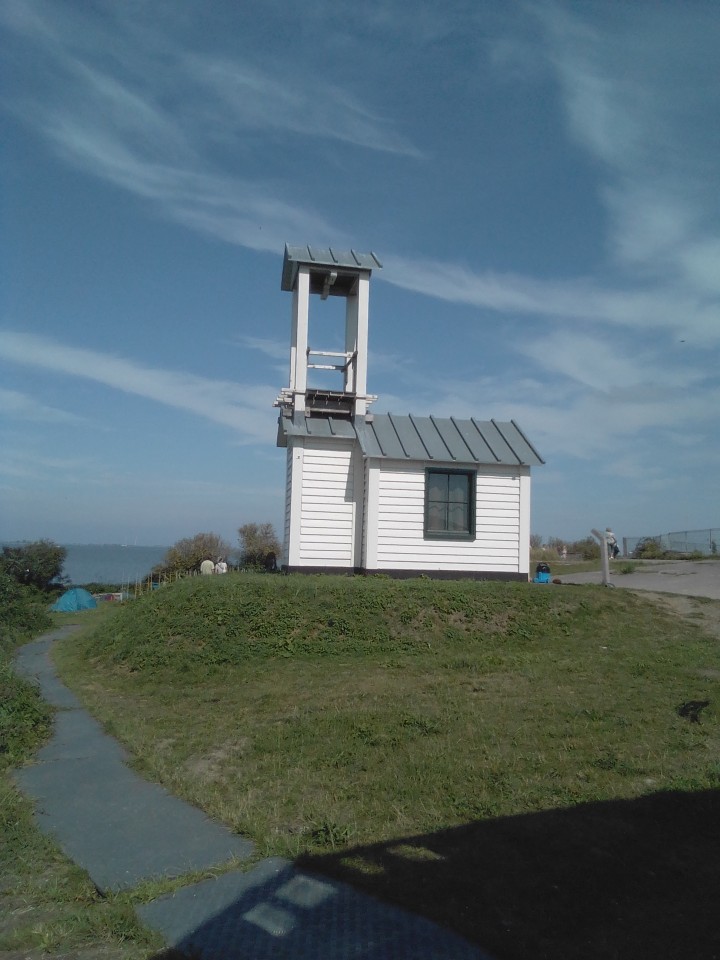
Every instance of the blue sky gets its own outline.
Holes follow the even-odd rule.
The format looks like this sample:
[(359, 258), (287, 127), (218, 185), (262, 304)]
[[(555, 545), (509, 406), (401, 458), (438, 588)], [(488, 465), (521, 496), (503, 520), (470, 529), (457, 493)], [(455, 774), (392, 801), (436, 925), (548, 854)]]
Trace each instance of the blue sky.
[[(371, 283), (369, 386), (379, 411), (517, 420), (548, 463), (533, 472), (533, 532), (572, 540), (608, 524), (627, 537), (719, 525), (720, 293), (720, 6), (714, 2), (461, 2), (307, 0), (304, 4), (186, 0), (6, 0), (0, 9), (4, 62), (0, 102), (4, 181), (0, 339), (0, 539), (166, 544), (203, 530), (234, 539), (239, 524), (269, 520), (281, 528), (285, 452), (277, 449), (273, 400), (288, 381), (290, 295), (279, 290), (284, 243), (373, 250), (384, 264)], [(341, 325), (330, 301), (311, 314), (323, 348), (334, 349)]]

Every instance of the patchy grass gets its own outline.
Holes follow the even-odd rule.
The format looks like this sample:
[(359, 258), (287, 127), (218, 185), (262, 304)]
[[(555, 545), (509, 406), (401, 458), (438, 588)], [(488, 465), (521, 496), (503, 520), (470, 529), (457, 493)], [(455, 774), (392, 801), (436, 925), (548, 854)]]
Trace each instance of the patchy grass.
[[(714, 934), (699, 907), (718, 897), (720, 762), (720, 658), (717, 642), (697, 626), (628, 591), (508, 584), (242, 574), (184, 581), (127, 604), (58, 650), (62, 674), (112, 732), (129, 745), (139, 769), (255, 841), (262, 853), (294, 856), (455, 928), (502, 957), (674, 957), (668, 924), (682, 924), (684, 946), (703, 958)], [(690, 699), (711, 701), (698, 724), (679, 717), (676, 708)], [(681, 865), (680, 882), (667, 879)], [(618, 890), (636, 906), (625, 908)]]
[(32, 805), (18, 792), (12, 779), (12, 770), (29, 761), (51, 733), (52, 711), (40, 698), (37, 687), (17, 677), (10, 666), (13, 652), (20, 644), (53, 625), (46, 613), (47, 599), (18, 586), (4, 596), (11, 601), (0, 608), (0, 790), (0, 956), (49, 960), (54, 957), (82, 956), (83, 960), (138, 960), (148, 956), (152, 947), (160, 945), (156, 937), (148, 937), (137, 922), (131, 904), (119, 897), (101, 897), (85, 873), (65, 857), (54, 842), (40, 832), (32, 821)]

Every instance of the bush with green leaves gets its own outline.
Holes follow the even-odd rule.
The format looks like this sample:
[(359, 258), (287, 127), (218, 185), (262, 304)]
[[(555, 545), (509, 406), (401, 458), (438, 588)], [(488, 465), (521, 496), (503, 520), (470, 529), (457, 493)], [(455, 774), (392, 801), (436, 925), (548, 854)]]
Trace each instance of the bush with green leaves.
[(663, 548), (660, 541), (655, 538), (648, 537), (640, 540), (634, 550), (632, 556), (637, 559), (662, 559), (666, 557), (667, 553)]
[(19, 678), (13, 671), (11, 664), (12, 653), (17, 646), (51, 626), (51, 621), (46, 611), (47, 598), (33, 588), (24, 587), (5, 571), (0, 569), (0, 769), (18, 765), (47, 734), (50, 722), (50, 710), (43, 702), (36, 687)]
[(248, 568), (265, 569), (266, 562), (269, 555), (273, 554), (276, 558), (280, 556), (281, 546), (279, 540), (272, 524), (268, 522), (262, 524), (252, 523), (244, 524), (238, 531), (240, 546), (240, 562), (243, 567)]
[(48, 590), (53, 583), (58, 584), (63, 582), (62, 571), (67, 552), (66, 548), (46, 539), (23, 544), (3, 547), (0, 563), (0, 568), (21, 584), (34, 587), (40, 590)]
[(598, 543), (594, 538), (589, 536), (581, 540), (575, 541), (568, 546), (569, 553), (581, 556), (583, 560), (595, 560), (600, 558), (600, 547)]
[(204, 559), (210, 559), (215, 563), (220, 557), (227, 558), (231, 550), (230, 545), (216, 533), (199, 533), (191, 537), (181, 539), (169, 548), (162, 562), (153, 568), (153, 575), (160, 576), (199, 570), (200, 565)]
[(22, 586), (4, 570), (0, 568), (0, 655), (6, 655), (21, 643), (49, 628), (52, 624), (47, 612), (47, 598), (35, 589)]

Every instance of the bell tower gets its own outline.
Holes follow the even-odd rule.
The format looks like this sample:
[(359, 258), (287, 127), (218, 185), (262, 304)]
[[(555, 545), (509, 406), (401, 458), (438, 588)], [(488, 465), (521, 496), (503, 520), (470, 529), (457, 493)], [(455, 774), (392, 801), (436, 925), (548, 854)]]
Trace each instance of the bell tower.
[[(275, 403), (284, 418), (336, 417), (352, 420), (365, 417), (369, 405), (376, 397), (367, 394), (369, 280), (373, 269), (380, 269), (382, 265), (376, 255), (307, 246), (290, 247), (286, 244), (283, 263), (281, 289), (292, 293), (292, 315), (289, 386), (282, 390)], [(318, 295), (322, 301), (330, 297), (342, 297), (346, 300), (344, 351), (324, 350), (320, 345), (310, 344), (310, 295)], [(308, 370), (334, 371), (337, 376), (336, 389), (321, 389), (308, 386)]]

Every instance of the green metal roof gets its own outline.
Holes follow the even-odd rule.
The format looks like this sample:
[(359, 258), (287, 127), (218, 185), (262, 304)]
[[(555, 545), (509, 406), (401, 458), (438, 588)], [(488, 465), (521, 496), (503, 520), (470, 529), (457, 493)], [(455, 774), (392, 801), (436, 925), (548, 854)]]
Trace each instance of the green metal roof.
[(365, 457), (445, 463), (467, 463), (509, 465), (539, 465), (545, 462), (515, 422), (481, 421), (475, 419), (463, 420), (448, 418), (401, 416), (390, 414), (375, 414), (367, 420), (352, 421), (342, 417), (305, 417), (303, 413), (291, 418), (279, 416), (278, 446), (286, 446), (288, 436), (299, 436), (332, 439), (357, 439)]
[(309, 246), (290, 246), (286, 244), (283, 263), (281, 289), (285, 291), (293, 290), (297, 275), (298, 267), (302, 264), (322, 270), (328, 270), (339, 269), (357, 274), (361, 272), (370, 274), (373, 269), (382, 269), (382, 264), (374, 253), (359, 253), (355, 250), (343, 251), (329, 247), (325, 248)]

